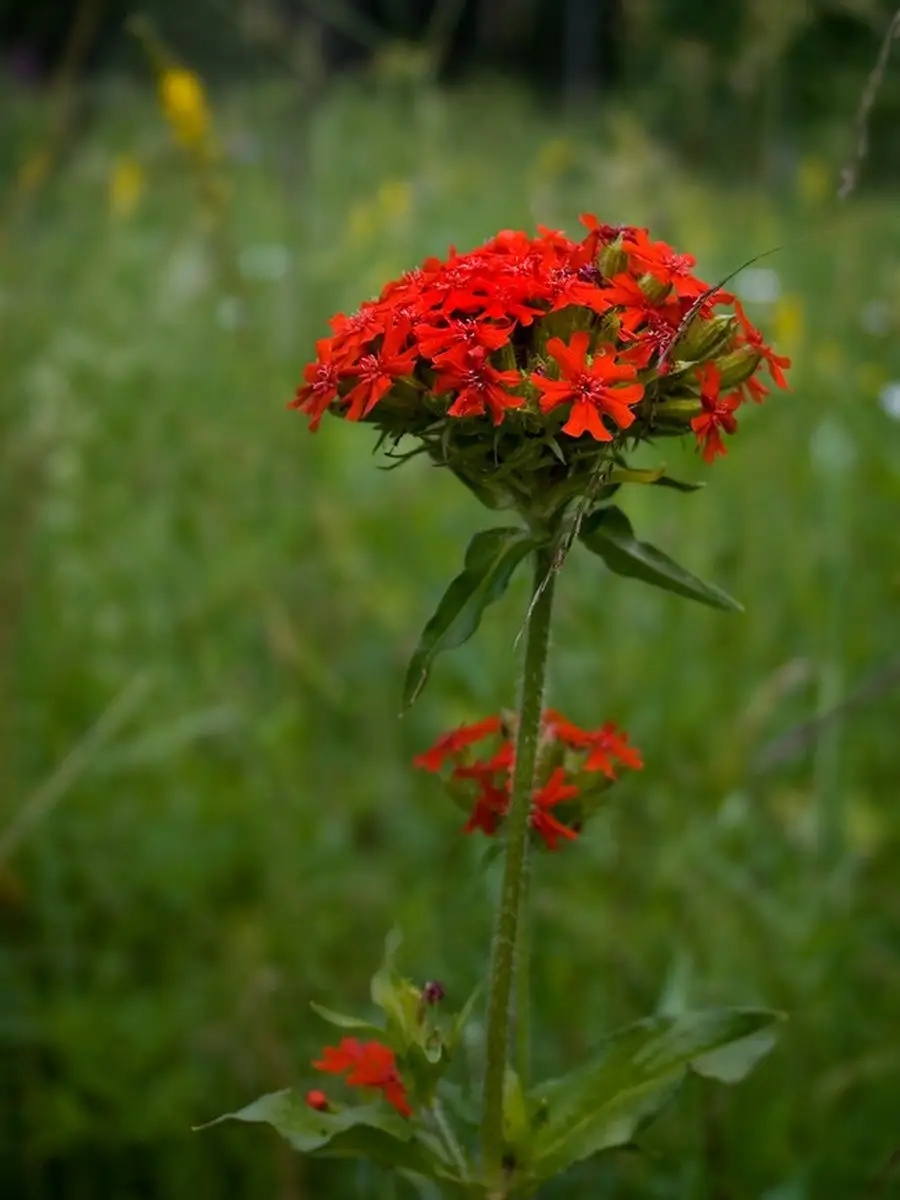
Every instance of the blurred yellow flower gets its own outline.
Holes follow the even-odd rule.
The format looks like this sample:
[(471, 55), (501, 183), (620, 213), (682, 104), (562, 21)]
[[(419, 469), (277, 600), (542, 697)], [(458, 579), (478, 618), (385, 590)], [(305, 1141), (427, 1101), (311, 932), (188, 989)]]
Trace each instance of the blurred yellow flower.
[(876, 395), (888, 380), (888, 373), (883, 365), (871, 362), (866, 362), (859, 367), (857, 373), (857, 388), (862, 395), (871, 396)]
[(815, 361), (822, 372), (827, 375), (838, 375), (842, 372), (845, 362), (845, 356), (841, 344), (833, 340), (823, 342), (816, 348)]
[(362, 243), (370, 240), (374, 235), (377, 229), (378, 221), (377, 215), (371, 203), (357, 203), (351, 210), (348, 217), (348, 230), (350, 241), (354, 243)]
[(140, 163), (131, 156), (121, 155), (115, 161), (110, 175), (108, 199), (110, 212), (116, 217), (129, 217), (135, 211), (144, 188), (144, 173)]
[(557, 137), (543, 143), (538, 152), (535, 166), (538, 174), (551, 177), (561, 175), (571, 169), (574, 164), (576, 157), (575, 148), (569, 139), (562, 137)]
[(193, 72), (184, 67), (165, 68), (160, 75), (158, 88), (160, 104), (177, 140), (185, 147), (192, 148), (202, 145), (207, 137), (210, 125), (210, 114), (203, 85), (199, 77)]
[(807, 155), (800, 159), (797, 169), (795, 183), (797, 194), (804, 203), (810, 206), (821, 204), (835, 189), (831, 170), (825, 160), (813, 155)]
[(804, 331), (804, 301), (797, 295), (785, 294), (775, 302), (773, 317), (774, 344), (789, 354), (796, 351), (803, 339)]
[(384, 181), (379, 187), (376, 196), (376, 201), (378, 208), (383, 216), (388, 219), (396, 219), (406, 217), (409, 212), (411, 204), (411, 187), (409, 181), (403, 180)]

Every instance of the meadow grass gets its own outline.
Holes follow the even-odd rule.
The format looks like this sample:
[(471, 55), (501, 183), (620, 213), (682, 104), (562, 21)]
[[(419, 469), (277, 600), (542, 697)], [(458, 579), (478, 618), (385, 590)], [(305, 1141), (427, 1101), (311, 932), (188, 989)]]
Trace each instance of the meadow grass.
[[(493, 874), (478, 868), (484, 849), (409, 760), (443, 729), (511, 702), (524, 580), (488, 615), (474, 643), (440, 663), (419, 705), (397, 719), (404, 662), (472, 532), (496, 522), (448, 476), (419, 462), (382, 474), (367, 430), (327, 420), (315, 438), (285, 405), (325, 323), (431, 252), (470, 247), (503, 227), (561, 226), (575, 233), (579, 211), (644, 225), (698, 257), (702, 276), (718, 277), (770, 247), (781, 295), (750, 311), (794, 360), (793, 392), (747, 413), (727, 459), (707, 469), (688, 444), (665, 454), (672, 473), (710, 483), (695, 496), (634, 487), (623, 502), (640, 533), (741, 598), (746, 615), (724, 616), (606, 574), (599, 562), (573, 555), (561, 583), (552, 672), (552, 701), (580, 724), (611, 718), (628, 727), (647, 760), (576, 847), (542, 861), (536, 896), (536, 1066), (549, 1075), (576, 1061), (602, 1033), (662, 1004), (767, 1003), (791, 1015), (781, 1048), (735, 1093), (692, 1085), (687, 1103), (650, 1134), (650, 1156), (623, 1155), (565, 1178), (548, 1196), (806, 1198), (861, 1194), (898, 1144), (900, 916), (893, 866), (899, 842), (896, 687), (871, 679), (898, 661), (900, 426), (878, 402), (883, 387), (900, 374), (900, 235), (894, 198), (860, 195), (838, 208), (808, 165), (775, 189), (689, 177), (623, 113), (565, 122), (504, 89), (414, 90), (369, 79), (302, 102), (284, 85), (236, 91), (214, 103), (222, 148), (213, 203), (147, 98), (107, 84), (92, 98), (92, 119), (39, 193), (9, 205), (2, 252), (4, 553), (0, 568), (2, 753), (0, 1007), (9, 1193), (21, 1198), (384, 1195), (377, 1176), (304, 1166), (273, 1137), (232, 1127), (193, 1135), (189, 1126), (309, 1075), (308, 1060), (327, 1035), (307, 1001), (360, 1009), (388, 927), (402, 927), (409, 974), (442, 980), (453, 1002), (468, 994), (486, 959)], [(850, 698), (841, 718), (808, 728)]]

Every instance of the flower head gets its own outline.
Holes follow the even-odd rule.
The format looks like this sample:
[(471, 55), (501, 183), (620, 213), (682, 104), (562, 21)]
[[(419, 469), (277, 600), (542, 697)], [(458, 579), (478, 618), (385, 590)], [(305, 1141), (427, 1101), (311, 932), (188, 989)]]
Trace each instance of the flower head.
[[(784, 387), (788, 360), (772, 351), (735, 301), (733, 317), (717, 312), (734, 298), (694, 275), (695, 259), (635, 227), (613, 227), (585, 214), (580, 241), (546, 228), (534, 236), (508, 229), (466, 254), (452, 249), (445, 259), (431, 258), (388, 284), (354, 313), (334, 316), (331, 336), (320, 339), (292, 403), (316, 430), (325, 412), (376, 425), (389, 449), (405, 437), (414, 437), (434, 463), (447, 466), (493, 507), (516, 506), (527, 518), (551, 516), (590, 487), (604, 461), (621, 463), (626, 441), (652, 440), (662, 430), (654, 414), (666, 411), (665, 433), (689, 428), (692, 416), (666, 400), (683, 401), (685, 372), (720, 369), (727, 356), (746, 347), (749, 376), (740, 384), (756, 400), (767, 393), (757, 374), (766, 365), (776, 385)], [(723, 408), (696, 429), (708, 461), (720, 451), (721, 431), (729, 432), (727, 396)]]
[(337, 1074), (346, 1074), (347, 1085), (381, 1091), (386, 1101), (405, 1117), (411, 1116), (412, 1110), (408, 1102), (406, 1090), (397, 1068), (395, 1054), (390, 1048), (376, 1041), (362, 1043), (353, 1038), (343, 1038), (337, 1047), (325, 1047), (319, 1060), (311, 1064), (320, 1071)]

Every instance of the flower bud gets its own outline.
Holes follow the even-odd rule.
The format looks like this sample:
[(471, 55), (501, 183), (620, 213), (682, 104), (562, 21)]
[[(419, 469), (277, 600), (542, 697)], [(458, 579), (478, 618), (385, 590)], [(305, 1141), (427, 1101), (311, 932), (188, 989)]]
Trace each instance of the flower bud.
[(720, 388), (722, 392), (729, 391), (748, 380), (755, 372), (761, 360), (761, 356), (753, 347), (745, 346), (720, 359), (717, 364), (720, 372)]
[(678, 341), (678, 358), (695, 362), (702, 362), (718, 356), (732, 343), (736, 329), (736, 321), (732, 316), (723, 314), (705, 320), (695, 319)]
[(691, 420), (702, 413), (703, 409), (702, 403), (697, 399), (683, 397), (664, 400), (658, 403), (653, 407), (652, 414), (654, 423), (668, 424), (683, 427), (689, 427)]

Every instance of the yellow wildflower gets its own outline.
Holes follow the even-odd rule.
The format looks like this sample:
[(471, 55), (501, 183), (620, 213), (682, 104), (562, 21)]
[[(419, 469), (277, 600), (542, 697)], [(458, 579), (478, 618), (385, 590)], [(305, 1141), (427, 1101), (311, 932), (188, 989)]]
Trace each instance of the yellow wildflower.
[(171, 67), (163, 70), (159, 79), (159, 97), (160, 103), (178, 141), (187, 148), (197, 148), (205, 143), (210, 127), (210, 114), (203, 85), (200, 79), (194, 72), (182, 67)]
[(776, 301), (773, 315), (774, 341), (788, 353), (794, 352), (802, 342), (804, 333), (804, 307), (802, 299), (795, 295), (785, 294)]
[(138, 204), (144, 187), (144, 174), (140, 163), (131, 156), (123, 155), (115, 159), (109, 181), (109, 209), (113, 216), (123, 218), (132, 215)]

